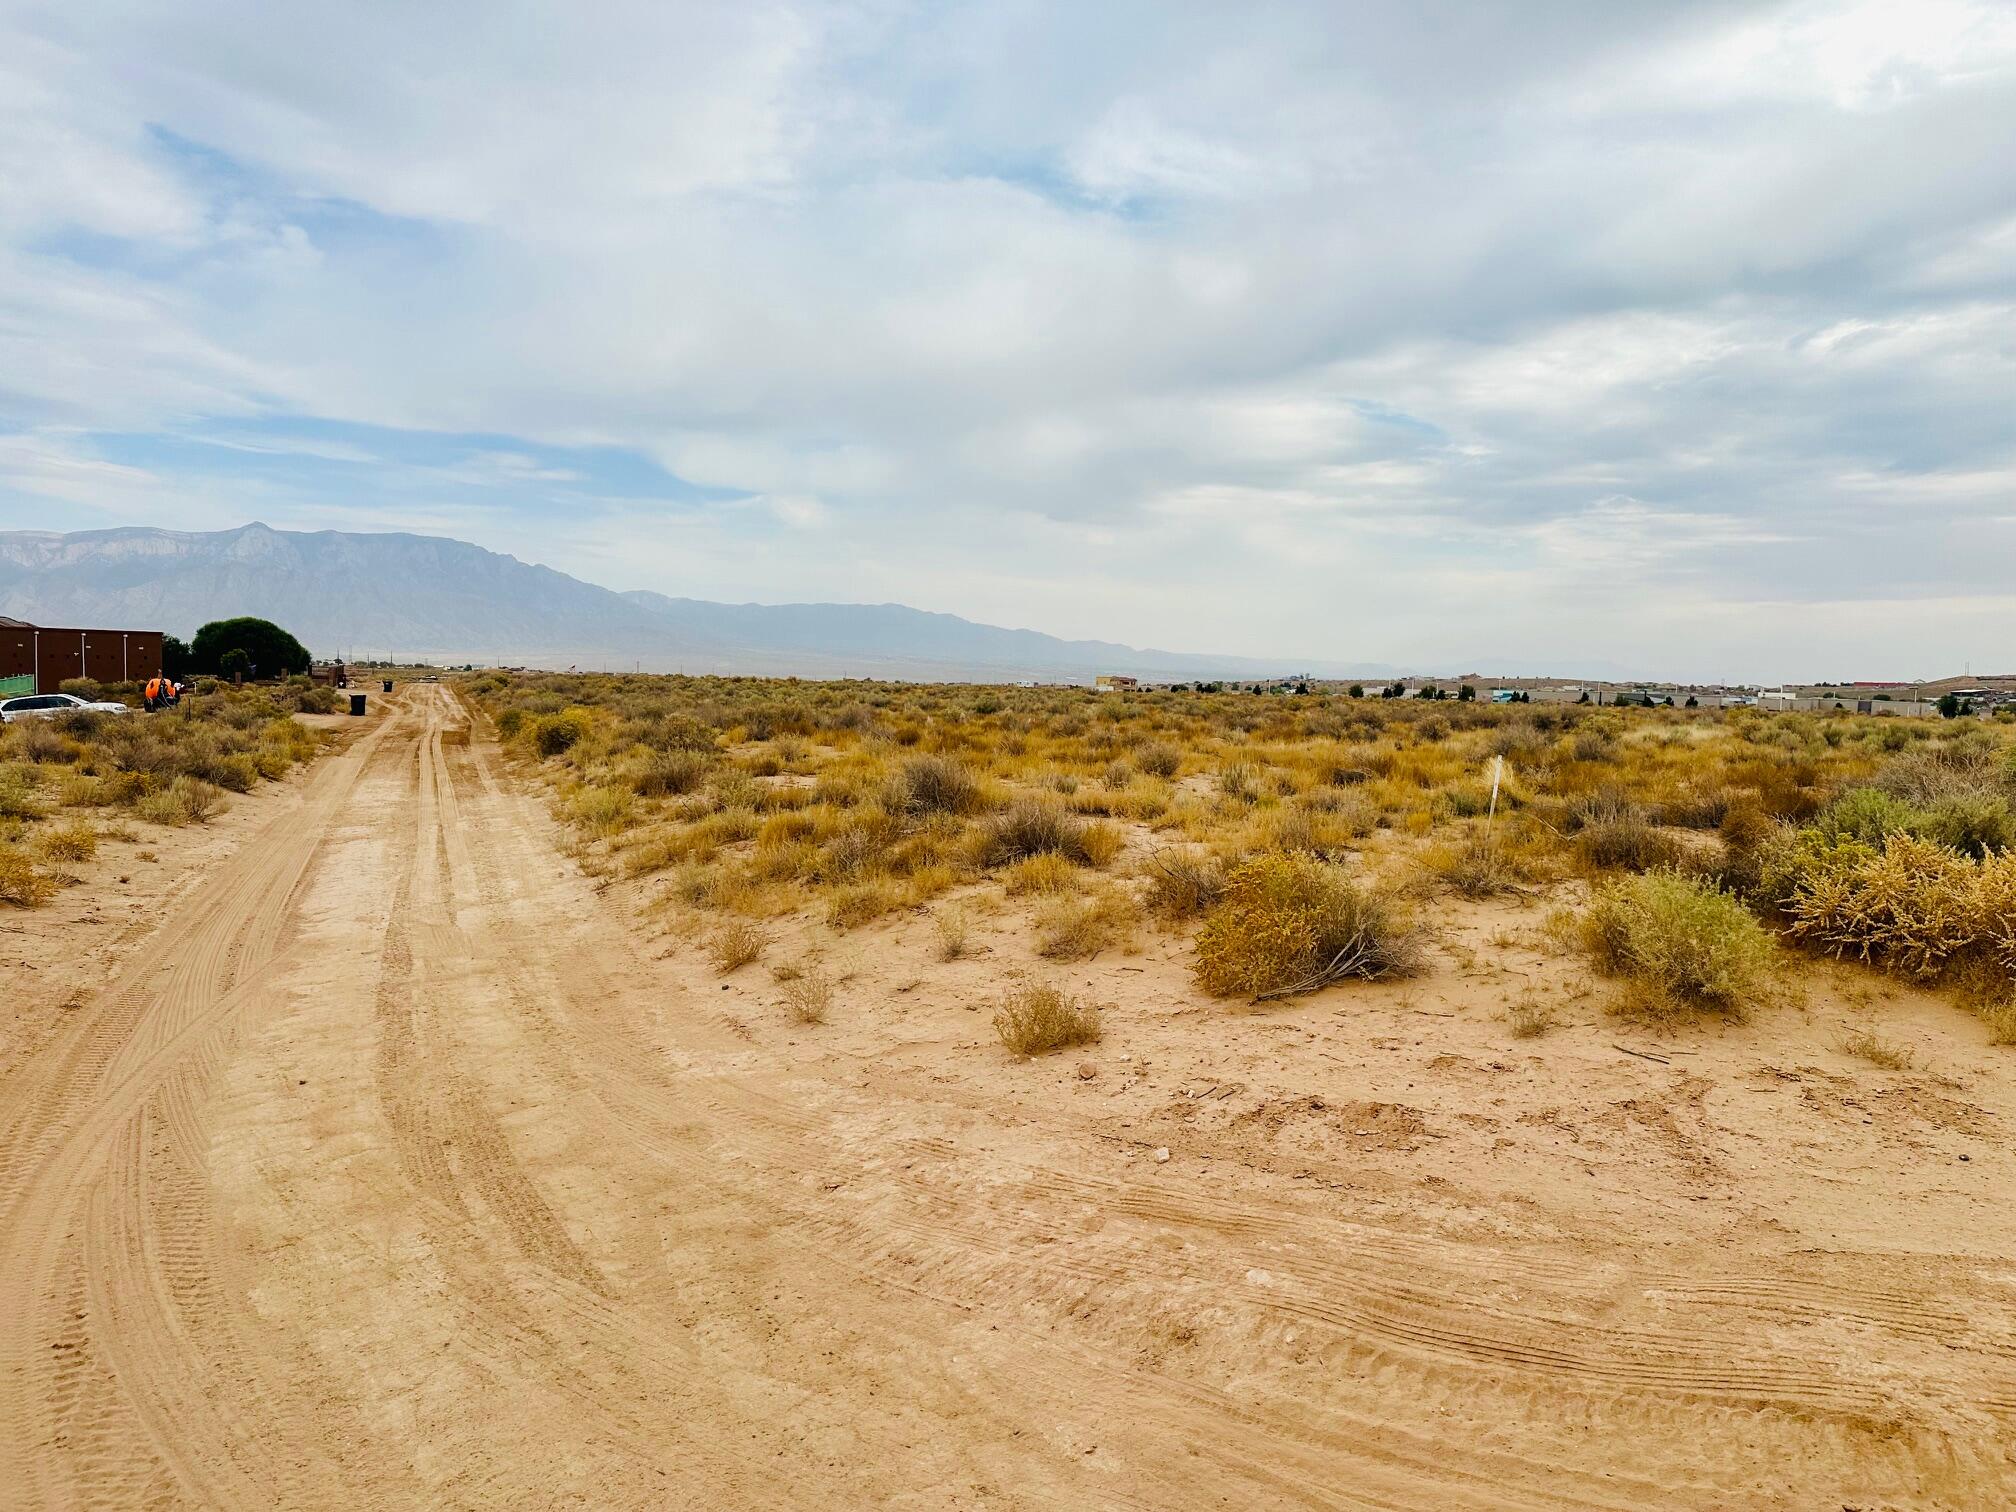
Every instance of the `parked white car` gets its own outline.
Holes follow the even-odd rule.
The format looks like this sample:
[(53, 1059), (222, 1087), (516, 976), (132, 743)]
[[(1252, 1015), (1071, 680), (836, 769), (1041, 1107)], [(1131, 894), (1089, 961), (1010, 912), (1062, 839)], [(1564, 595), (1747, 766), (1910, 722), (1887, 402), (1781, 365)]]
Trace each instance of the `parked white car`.
[(70, 713), (89, 712), (107, 714), (125, 714), (131, 712), (125, 703), (110, 701), (87, 701), (70, 693), (26, 695), (0, 701), (0, 724), (27, 718), (48, 718)]

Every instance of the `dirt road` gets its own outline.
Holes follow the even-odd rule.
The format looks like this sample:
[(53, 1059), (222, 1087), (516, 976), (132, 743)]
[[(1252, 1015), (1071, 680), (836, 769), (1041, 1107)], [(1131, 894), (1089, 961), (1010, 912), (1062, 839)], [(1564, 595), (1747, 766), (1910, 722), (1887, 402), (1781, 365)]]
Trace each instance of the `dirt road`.
[[(758, 1042), (734, 993), (682, 960), (662, 960), (554, 847), (549, 822), (444, 689), (419, 686), (370, 734), (313, 770), (305, 795), (183, 896), (139, 964), (101, 989), (0, 1086), (0, 1504), (23, 1507), (1138, 1507), (1555, 1508), (2009, 1505), (2016, 1490), (2004, 1444), (2016, 1400), (2010, 1267), (1864, 1249), (1700, 1244), (1682, 1252), (1584, 1232), (1539, 1236), (1508, 1197), (1502, 1222), (1400, 1222), (1391, 1206), (1203, 1150), (1166, 1168), (1067, 1099), (1068, 1066), (1009, 1117), (953, 1075), (891, 1070), (869, 1037), (818, 1052)], [(1343, 1140), (1401, 1138), (1368, 1112)]]

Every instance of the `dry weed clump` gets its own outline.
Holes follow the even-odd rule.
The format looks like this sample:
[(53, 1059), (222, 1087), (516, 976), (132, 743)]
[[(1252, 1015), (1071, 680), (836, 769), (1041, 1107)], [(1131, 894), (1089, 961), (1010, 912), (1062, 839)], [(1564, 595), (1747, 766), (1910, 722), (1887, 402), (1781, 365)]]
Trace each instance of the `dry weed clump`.
[(26, 853), (16, 846), (0, 843), (0, 902), (28, 908), (38, 907), (53, 895), (57, 885), (54, 879), (39, 871)]
[(1053, 985), (1025, 983), (1010, 989), (992, 1020), (997, 1034), (1008, 1050), (1023, 1057), (1049, 1053), (1073, 1045), (1098, 1042), (1102, 1035), (1101, 1016), (1096, 1006), (1082, 1003)]
[(1459, 842), (1433, 847), (1423, 854), (1423, 863), (1430, 874), (1456, 895), (1475, 900), (1506, 896), (1531, 896), (1537, 870), (1524, 852), (1508, 839), (1475, 830)]
[(1108, 864), (1117, 854), (1123, 842), (1110, 826), (1081, 819), (1059, 805), (1038, 798), (1016, 800), (1005, 812), (990, 819), (979, 832), (977, 858), (982, 866), (997, 867), (1043, 855), (1051, 855), (1092, 868)]
[(2016, 996), (2016, 851), (1999, 851), (1980, 860), (1903, 831), (1890, 832), (1877, 846), (1855, 838), (1829, 839), (1823, 831), (1808, 830), (1783, 842), (1767, 859), (1761, 890), (1779, 909), (1790, 937), (1835, 956), (1848, 956), (1924, 980), (1956, 978), (1990, 1005)]
[(795, 1021), (807, 1025), (823, 1023), (829, 1014), (836, 985), (828, 975), (817, 971), (803, 971), (780, 980), (784, 1004)]
[(768, 934), (759, 926), (746, 920), (736, 920), (723, 925), (707, 941), (707, 953), (717, 973), (727, 975), (757, 960), (768, 945)]
[(1200, 917), (1221, 902), (1227, 885), (1223, 867), (1215, 857), (1189, 850), (1163, 849), (1148, 857), (1144, 869), (1147, 906), (1155, 913), (1175, 920)]
[(968, 955), (971, 948), (971, 923), (964, 913), (955, 909), (944, 909), (935, 914), (933, 924), (938, 959), (945, 962), (957, 961)]
[(1037, 917), (1037, 950), (1045, 958), (1070, 961), (1085, 960), (1111, 949), (1131, 951), (1136, 943), (1142, 908), (1129, 892), (1109, 886), (1089, 897), (1059, 897), (1044, 907)]
[(1307, 992), (1350, 977), (1370, 979), (1411, 973), (1421, 967), (1421, 932), (1391, 893), (1355, 883), (1339, 867), (1300, 855), (1261, 855), (1239, 865), (1228, 875), (1224, 899), (1207, 916), (1195, 943), (1195, 975), (1208, 994), (1266, 999)]
[(1669, 871), (1620, 878), (1598, 888), (1581, 923), (1582, 943), (1601, 972), (1625, 979), (1631, 989), (1630, 1005), (1661, 1019), (1691, 1009), (1713, 1010), (1739, 1022), (1767, 989), (1773, 957), (1772, 940), (1754, 916), (1734, 897), (1692, 877)]
[(1846, 1031), (1837, 1042), (1837, 1048), (1843, 1053), (1861, 1059), (1882, 1069), (1893, 1070), (1910, 1070), (1915, 1064), (1915, 1055), (1909, 1049), (1884, 1040), (1866, 1028)]

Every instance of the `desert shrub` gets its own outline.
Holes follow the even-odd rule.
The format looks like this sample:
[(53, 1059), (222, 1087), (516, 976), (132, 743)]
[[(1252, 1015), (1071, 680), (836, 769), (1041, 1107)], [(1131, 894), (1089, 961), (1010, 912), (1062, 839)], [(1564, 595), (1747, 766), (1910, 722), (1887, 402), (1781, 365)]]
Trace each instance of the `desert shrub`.
[(933, 920), (937, 956), (941, 961), (950, 962), (963, 958), (970, 950), (970, 922), (963, 912), (948, 908), (937, 913)]
[(1845, 1031), (1837, 1043), (1837, 1048), (1843, 1053), (1866, 1061), (1883, 1069), (1894, 1070), (1909, 1070), (1914, 1066), (1915, 1056), (1909, 1049), (1884, 1040), (1867, 1028)]
[(1976, 862), (1934, 841), (1901, 832), (1889, 835), (1880, 848), (1851, 840), (1831, 844), (1811, 832), (1788, 841), (1770, 858), (1769, 893), (1793, 938), (1833, 955), (1853, 957), (1926, 980), (1973, 965), (2006, 987), (2016, 981), (2016, 852), (2000, 852)]
[(21, 720), (7, 729), (9, 746), (17, 759), (33, 764), (65, 764), (76, 761), (82, 753), (79, 740), (92, 732), (81, 728), (82, 716), (72, 716), (60, 722), (40, 719)]
[(1140, 918), (1140, 906), (1129, 893), (1110, 887), (1088, 897), (1059, 896), (1041, 910), (1036, 921), (1038, 954), (1054, 960), (1085, 960), (1109, 949), (1125, 949), (1133, 945)]
[(712, 757), (699, 751), (683, 748), (673, 748), (652, 753), (632, 775), (631, 784), (634, 792), (645, 797), (683, 796), (696, 792), (705, 784), (715, 764)]
[(1576, 835), (1577, 850), (1586, 864), (1596, 869), (1644, 871), (1672, 866), (1681, 855), (1678, 842), (1637, 813), (1633, 812), (1586, 822)]
[(707, 942), (707, 953), (717, 973), (727, 975), (758, 959), (768, 944), (768, 936), (761, 927), (747, 920), (734, 920), (723, 925), (712, 934)]
[(1187, 850), (1163, 849), (1150, 856), (1144, 868), (1147, 906), (1154, 912), (1172, 918), (1188, 918), (1205, 914), (1222, 899), (1225, 889), (1225, 875), (1220, 863), (1209, 855)]
[(33, 819), (41, 817), (46, 811), (46, 805), (39, 782), (30, 771), (16, 767), (0, 767), (0, 819)]
[(1073, 863), (1056, 853), (1042, 853), (1013, 864), (1001, 873), (1003, 889), (1008, 896), (1047, 895), (1076, 892), (1083, 886), (1083, 875)]
[(1533, 876), (1531, 866), (1522, 853), (1490, 835), (1474, 831), (1459, 842), (1429, 849), (1422, 858), (1427, 870), (1455, 894), (1472, 899), (1528, 894)]
[(540, 716), (531, 726), (534, 749), (541, 758), (549, 758), (561, 755), (572, 749), (588, 731), (588, 721), (585, 711), (569, 709), (564, 712)]
[(1054, 802), (1026, 797), (1013, 803), (1004, 811), (987, 819), (978, 832), (976, 857), (982, 866), (995, 867), (1046, 853), (1089, 866), (1096, 866), (1111, 860), (1118, 849), (1118, 836), (1107, 826), (1087, 822)]
[(98, 839), (96, 832), (89, 823), (80, 820), (71, 822), (37, 837), (36, 846), (41, 855), (47, 860), (88, 861), (96, 854)]
[(870, 922), (904, 906), (908, 900), (905, 891), (890, 878), (878, 878), (840, 888), (832, 896), (827, 909), (828, 922), (836, 929), (846, 930)]
[(0, 842), (0, 902), (31, 908), (44, 902), (55, 892), (56, 882), (36, 869), (27, 853), (18, 847)]
[(515, 707), (502, 711), (496, 718), (496, 725), (501, 738), (508, 740), (518, 735), (525, 724), (527, 714), (522, 710)]
[(993, 1019), (993, 1025), (1003, 1044), (1013, 1053), (1024, 1056), (1040, 1055), (1077, 1044), (1098, 1042), (1103, 1032), (1097, 1007), (1081, 1003), (1057, 987), (1041, 984), (1021, 984), (1009, 990)]
[(816, 1024), (824, 1022), (830, 1010), (836, 984), (828, 976), (818, 971), (806, 971), (781, 981), (784, 1004), (793, 1018), (801, 1024)]
[(1156, 741), (1144, 745), (1135, 752), (1135, 765), (1138, 770), (1150, 776), (1165, 780), (1174, 778), (1180, 768), (1182, 761), (1181, 752), (1174, 746), (1166, 742)]
[(982, 804), (980, 784), (963, 762), (947, 756), (917, 756), (905, 759), (892, 784), (893, 805), (903, 812), (961, 814), (972, 812)]
[(1339, 867), (1302, 855), (1271, 854), (1255, 857), (1234, 868), (1227, 878), (1225, 896), (1209, 913), (1195, 943), (1195, 973), (1200, 985), (1212, 995), (1270, 997), (1311, 990), (1346, 977), (1375, 978), (1418, 970), (1421, 955), (1419, 931), (1390, 894), (1354, 883)]
[(202, 780), (186, 776), (177, 776), (167, 788), (146, 793), (133, 804), (134, 815), (149, 822), (177, 827), (207, 822), (219, 809), (223, 801), (220, 789)]
[(1979, 859), (1993, 852), (2016, 848), (2016, 818), (2005, 799), (1987, 795), (1957, 795), (1938, 800), (1925, 812), (1918, 833), (1962, 854)]
[(1740, 1020), (1766, 985), (1772, 956), (1771, 937), (1736, 898), (1698, 880), (1669, 870), (1617, 879), (1598, 888), (1581, 922), (1582, 942), (1600, 971), (1629, 981), (1638, 1005), (1663, 1014), (1687, 1008), (1711, 1009)]
[(1251, 764), (1243, 762), (1232, 762), (1219, 770), (1216, 780), (1218, 790), (1227, 798), (1246, 803), (1256, 802), (1259, 797), (1257, 787), (1258, 775)]

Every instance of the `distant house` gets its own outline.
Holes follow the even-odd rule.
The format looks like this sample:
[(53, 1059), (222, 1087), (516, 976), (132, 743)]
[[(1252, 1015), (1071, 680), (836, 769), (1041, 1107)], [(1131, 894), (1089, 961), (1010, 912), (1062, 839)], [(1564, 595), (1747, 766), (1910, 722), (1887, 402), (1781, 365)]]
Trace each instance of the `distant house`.
[(1116, 674), (1097, 674), (1095, 678), (1095, 690), (1100, 692), (1129, 691), (1139, 688), (1139, 680), (1135, 677)]
[(86, 676), (104, 684), (142, 680), (162, 671), (164, 633), (160, 631), (40, 627), (0, 615), (0, 695), (59, 692), (63, 681)]

